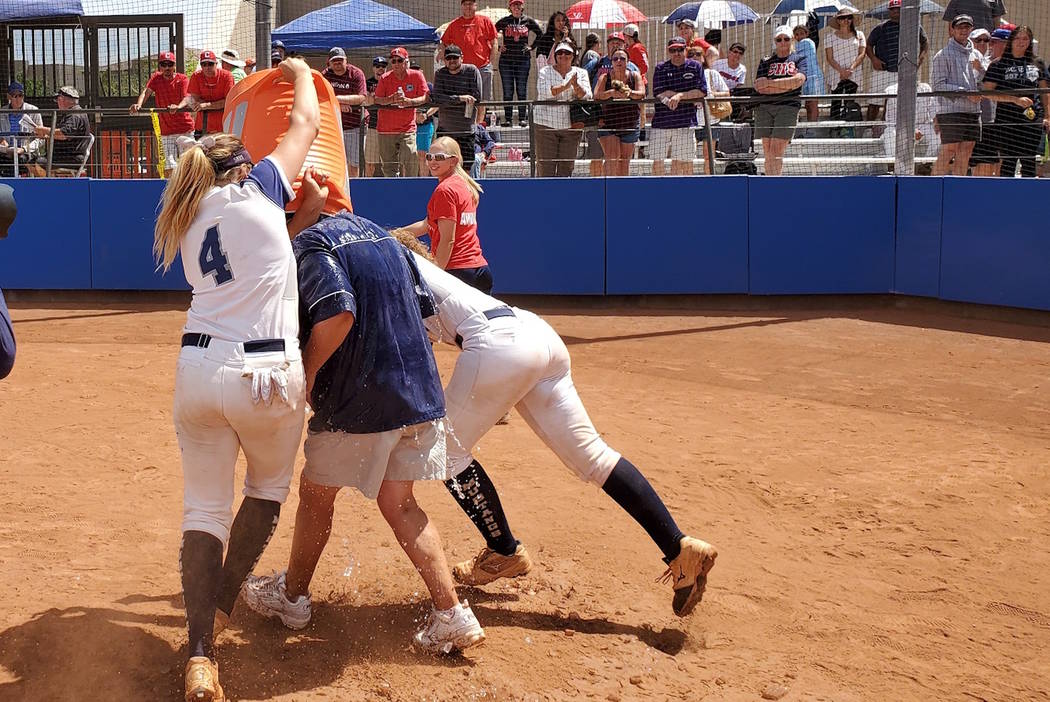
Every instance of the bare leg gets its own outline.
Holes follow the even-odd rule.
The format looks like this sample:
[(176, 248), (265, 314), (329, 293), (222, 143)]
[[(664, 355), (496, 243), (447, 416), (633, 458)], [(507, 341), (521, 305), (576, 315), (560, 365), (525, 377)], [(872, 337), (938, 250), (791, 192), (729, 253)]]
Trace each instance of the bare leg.
[(403, 549), (423, 579), (430, 593), (435, 609), (447, 610), (457, 606), (458, 600), (438, 531), (415, 501), (412, 481), (384, 481), (377, 497), (377, 504), (383, 516), (391, 528)]
[(941, 150), (933, 167), (931, 175), (938, 176), (948, 175), (952, 159), (956, 157), (957, 153), (958, 144), (943, 144)]
[(286, 578), (286, 597), (293, 602), (301, 595), (306, 595), (318, 562), (330, 536), (334, 511), (334, 501), (340, 488), (317, 485), (303, 476), (300, 481), (299, 494), (300, 502), (297, 510), (293, 540)]
[(963, 142), (959, 147), (955, 160), (953, 171), (953, 175), (960, 176), (966, 176), (968, 171), (969, 161), (976, 142)]

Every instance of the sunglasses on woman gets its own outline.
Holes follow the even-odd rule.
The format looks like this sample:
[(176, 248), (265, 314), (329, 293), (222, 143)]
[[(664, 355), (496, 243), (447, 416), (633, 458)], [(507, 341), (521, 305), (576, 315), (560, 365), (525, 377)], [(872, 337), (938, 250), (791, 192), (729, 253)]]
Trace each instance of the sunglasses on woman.
[(454, 158), (452, 155), (443, 153), (427, 153), (425, 156), (426, 161), (430, 162), (433, 161), (442, 162), (449, 159)]
[(973, 40), (974, 43), (979, 43), (986, 44), (990, 43), (990, 39), (986, 38), (978, 38)]
[(793, 40), (792, 39), (787, 37), (780, 37), (775, 39), (775, 43), (789, 43)]
[(613, 57), (612, 60), (614, 62), (626, 62), (628, 58), (622, 57)]

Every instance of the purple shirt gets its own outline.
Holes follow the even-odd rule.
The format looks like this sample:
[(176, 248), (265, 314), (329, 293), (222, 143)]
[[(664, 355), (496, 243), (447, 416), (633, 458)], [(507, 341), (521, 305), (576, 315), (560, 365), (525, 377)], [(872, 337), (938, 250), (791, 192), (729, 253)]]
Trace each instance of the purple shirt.
[[(682, 66), (676, 66), (669, 60), (659, 63), (654, 70), (652, 86), (654, 97), (667, 90), (682, 93), (697, 89), (707, 95), (707, 85), (702, 64), (692, 59), (686, 59)], [(676, 110), (671, 110), (661, 102), (655, 104), (655, 112), (652, 122), (653, 128), (670, 129), (696, 127), (697, 123), (695, 104), (680, 104)]]

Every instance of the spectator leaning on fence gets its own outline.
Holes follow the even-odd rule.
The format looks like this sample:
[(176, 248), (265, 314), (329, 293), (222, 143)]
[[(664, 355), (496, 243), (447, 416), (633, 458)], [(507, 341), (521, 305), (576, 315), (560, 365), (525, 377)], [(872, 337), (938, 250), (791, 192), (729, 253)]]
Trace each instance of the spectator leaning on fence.
[[(365, 148), (366, 176), (375, 177), (381, 175), (379, 168), (379, 143), (377, 127), (379, 109), (369, 110), (368, 121), (368, 128), (366, 137)], [(372, 66), (373, 76), (366, 79), (366, 89), (370, 103), (374, 104), (374, 96), (379, 80), (386, 71), (388, 66), (388, 59), (383, 56), (378, 56), (373, 59)]]
[(418, 160), (416, 156), (416, 134), (415, 109), (428, 100), (427, 84), (422, 72), (408, 68), (408, 51), (403, 47), (396, 47), (390, 51), (391, 70), (384, 73), (377, 85), (374, 99), (376, 104), (390, 107), (379, 111), (377, 126), (380, 158), (379, 171), (381, 176), (392, 177), (399, 171), (402, 177), (418, 177)]
[[(986, 96), (981, 99), (981, 139), (975, 144), (969, 163), (972, 175), (983, 177), (998, 177), (1001, 162), (999, 133), (994, 123), (996, 114), (996, 101)], [(992, 61), (1001, 57), (1006, 42), (1000, 42), (1001, 46), (994, 49), (998, 54), (993, 54), (991, 36), (987, 29), (977, 28), (971, 32), (969, 39), (979, 55), (974, 65), (978, 72), (978, 80), (982, 81)]]
[(460, 147), (463, 169), (469, 173), (472, 167), (474, 158), (474, 136), (472, 126), (475, 122), (476, 104), (481, 100), (483, 77), (478, 67), (465, 62), (465, 57), (459, 46), (453, 44), (445, 47), (444, 52), (445, 66), (435, 73), (433, 101), (439, 106), (438, 121), (438, 135), (453, 138)]
[[(974, 144), (981, 139), (981, 97), (975, 94), (958, 97), (938, 97), (937, 124), (942, 142), (942, 149), (934, 166), (933, 175), (947, 175), (966, 176)], [(968, 15), (958, 15), (951, 23), (951, 32), (945, 47), (935, 55), (931, 68), (931, 84), (934, 91), (965, 92), (975, 92), (981, 89), (978, 72), (974, 62), (979, 63), (980, 56), (968, 39), (973, 27), (973, 21)]]
[(464, 63), (476, 66), (482, 76), (482, 100), (487, 102), (492, 100), (493, 62), (497, 57), (498, 53), (497, 39), (498, 35), (494, 23), (487, 16), (476, 13), (477, 7), (476, 0), (461, 0), (461, 16), (452, 21), (442, 36), (441, 41), (445, 46), (458, 45), (462, 51)]
[(724, 80), (729, 90), (745, 85), (747, 77), (746, 65), (742, 63), (747, 48), (742, 43), (736, 42), (730, 45), (726, 58), (718, 59), (713, 65), (714, 70), (718, 72)]
[[(86, 148), (91, 131), (89, 118), (79, 104), (79, 93), (73, 86), (62, 86), (55, 94), (59, 111), (69, 111), (59, 115), (55, 126), (51, 162), (52, 168), (60, 168), (77, 169), (84, 163), (88, 156)], [(45, 126), (36, 127), (37, 136), (44, 138), (49, 137), (51, 130)], [(47, 166), (46, 152), (36, 160), (41, 167)]]
[[(37, 107), (24, 101), (25, 93), (23, 83), (11, 82), (7, 90), (8, 103), (4, 105), (4, 109), (13, 111), (0, 118), (0, 126), (6, 134), (0, 137), (0, 177), (9, 177), (14, 175), (14, 163), (16, 155), (21, 169), (31, 159), (35, 157), (42, 142), (35, 135), (36, 128), (42, 126), (43, 122), (39, 112), (34, 112)], [(29, 137), (18, 137), (17, 133), (26, 133)]]
[[(872, 65), (871, 81), (868, 90), (872, 93), (883, 93), (890, 84), (896, 83), (899, 59), (899, 45), (901, 6), (901, 0), (889, 0), (888, 11), (889, 19), (873, 28), (868, 37), (866, 53)], [(880, 109), (885, 101), (877, 98), (869, 102), (867, 118), (869, 122), (878, 119)], [(928, 41), (925, 33), (920, 25), (919, 34), (920, 54), (916, 63), (921, 64), (928, 49)]]
[[(509, 14), (495, 23), (500, 42), (499, 69), (503, 92), (503, 101), (508, 102), (514, 100), (516, 95), (518, 102), (523, 102), (527, 99), (528, 79), (531, 67), (531, 52), (529, 38), (530, 31), (538, 38), (544, 32), (538, 22), (524, 12), (525, 0), (509, 0)], [(505, 123), (510, 126), (513, 122), (514, 107), (508, 104), (504, 109)], [(527, 106), (518, 105), (518, 121), (523, 127), (527, 118)]]
[(667, 41), (668, 60), (657, 64), (653, 73), (653, 95), (657, 100), (650, 130), (649, 154), (653, 161), (652, 170), (653, 175), (664, 175), (664, 161), (670, 151), (671, 175), (692, 175), (692, 162), (696, 154), (695, 130), (697, 126), (696, 105), (688, 101), (703, 98), (707, 92), (707, 85), (703, 66), (695, 60), (688, 59), (686, 55), (687, 44), (682, 37), (676, 36)]
[(943, 15), (943, 20), (949, 23), (959, 15), (969, 15), (973, 21), (975, 28), (982, 28), (992, 32), (999, 27), (1001, 17), (1006, 14), (1006, 8), (1003, 0), (951, 0), (948, 4)]
[(367, 116), (368, 112), (362, 109), (370, 100), (366, 88), (366, 77), (360, 68), (348, 62), (344, 49), (334, 46), (329, 52), (327, 66), (322, 75), (331, 84), (340, 107), (345, 156), (347, 161), (349, 178), (359, 176), (361, 139), (362, 121), (362, 112)]
[[(535, 143), (538, 165), (538, 174), (542, 177), (569, 177), (572, 173), (581, 137), (581, 131), (571, 128), (570, 108), (566, 106), (537, 105), (534, 109)], [(585, 69), (572, 65), (575, 57), (575, 47), (566, 41), (554, 48), (554, 63), (540, 69), (537, 85), (538, 101), (551, 101), (592, 100), (592, 91)]]
[(594, 92), (594, 100), (619, 102), (604, 104), (602, 112), (603, 127), (599, 132), (600, 141), (604, 154), (604, 175), (609, 176), (628, 176), (630, 162), (634, 155), (635, 148), (640, 136), (640, 116), (637, 104), (633, 102), (645, 98), (644, 83), (639, 72), (627, 69), (628, 55), (626, 50), (620, 49), (612, 54), (613, 69), (601, 74)]
[(1022, 177), (1036, 177), (1037, 159), (1044, 133), (1050, 130), (1050, 93), (1039, 94), (1035, 90), (1049, 86), (1045, 63), (1033, 55), (1033, 33), (1030, 27), (1022, 25), (1014, 29), (1003, 57), (990, 65), (983, 79), (983, 88), (987, 90), (1010, 91), (1033, 91), (1028, 95), (996, 95), (991, 98), (997, 102), (996, 124), (999, 135), (1002, 159), (1001, 176), (1014, 177), (1019, 161)]
[(233, 77), (235, 84), (246, 77), (244, 69), (245, 61), (241, 59), (236, 51), (232, 49), (225, 49), (220, 56), (223, 69), (229, 71)]
[(792, 29), (781, 25), (774, 34), (775, 50), (773, 54), (763, 59), (758, 66), (754, 86), (757, 93), (766, 96), (778, 96), (780, 98), (759, 103), (755, 109), (755, 136), (762, 140), (766, 175), (781, 175), (783, 156), (793, 137), (798, 117), (802, 88), (806, 81), (807, 64), (801, 55), (791, 50)]
[(175, 111), (189, 93), (189, 77), (176, 71), (176, 55), (172, 52), (161, 52), (158, 57), (159, 70), (152, 75), (136, 101), (129, 107), (129, 113), (134, 114), (140, 111), (145, 101), (151, 96), (155, 96), (155, 102), (158, 110), (165, 110), (158, 115), (160, 126), (161, 140), (165, 161), (164, 165), (165, 177), (169, 177), (175, 167), (179, 154), (177, 143), (178, 137), (192, 137), (194, 126), (193, 116), (188, 113)]
[(197, 113), (195, 129), (197, 139), (203, 134), (222, 132), (222, 116), (226, 97), (235, 84), (231, 73), (218, 67), (215, 52), (208, 50), (200, 52), (199, 61), (200, 68), (189, 78), (188, 94), (178, 103), (177, 110), (188, 106)]

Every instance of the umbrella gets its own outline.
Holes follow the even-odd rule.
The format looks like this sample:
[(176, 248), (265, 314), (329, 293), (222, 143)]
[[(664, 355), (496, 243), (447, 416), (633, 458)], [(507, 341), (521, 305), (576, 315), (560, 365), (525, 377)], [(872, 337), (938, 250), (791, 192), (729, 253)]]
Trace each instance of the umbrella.
[[(483, 9), (478, 10), (476, 14), (485, 16), (492, 20), (494, 23), (506, 16), (510, 14), (509, 10), (505, 8), (488, 7)], [(450, 20), (437, 28), (437, 32), (439, 36), (442, 36), (453, 20)]]
[(787, 16), (794, 12), (815, 13), (819, 15), (832, 15), (843, 9), (848, 9), (860, 15), (858, 10), (843, 0), (781, 0), (769, 15), (774, 16)]
[(582, 0), (569, 7), (566, 11), (566, 15), (574, 28), (605, 28), (610, 25), (622, 25), (628, 23), (637, 23), (646, 21), (646, 16), (634, 6), (624, 0)]
[[(931, 0), (921, 0), (919, 10), (921, 15), (939, 14), (943, 14), (945, 8), (936, 3)], [(866, 13), (867, 16), (882, 19), (888, 18), (888, 0), (886, 0), (872, 10)]]
[(664, 21), (668, 24), (675, 24), (684, 19), (690, 19), (696, 22), (698, 26), (706, 28), (726, 27), (755, 22), (758, 18), (758, 14), (751, 8), (743, 3), (736, 0), (700, 0), (686, 3), (676, 8)]

